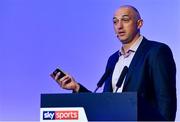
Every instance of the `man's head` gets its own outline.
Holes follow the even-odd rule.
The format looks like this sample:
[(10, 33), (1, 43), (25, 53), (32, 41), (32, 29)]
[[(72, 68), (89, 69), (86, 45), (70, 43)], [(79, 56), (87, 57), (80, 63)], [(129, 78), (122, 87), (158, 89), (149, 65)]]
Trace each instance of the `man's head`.
[(128, 5), (123, 5), (125, 6), (121, 6), (115, 13), (113, 18), (114, 28), (117, 35), (117, 36), (123, 44), (127, 44), (135, 40), (139, 37), (140, 33), (140, 28), (141, 28), (143, 24), (143, 20), (141, 18), (139, 13), (137, 9), (132, 6)]

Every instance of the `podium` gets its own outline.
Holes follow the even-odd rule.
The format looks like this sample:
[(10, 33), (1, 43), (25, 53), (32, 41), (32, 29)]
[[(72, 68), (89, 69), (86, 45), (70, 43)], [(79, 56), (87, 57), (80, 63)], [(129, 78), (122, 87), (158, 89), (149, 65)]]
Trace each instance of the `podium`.
[(148, 120), (150, 121), (155, 120), (159, 120), (163, 121), (164, 120), (162, 116), (160, 115), (156, 109), (152, 107), (135, 92), (126, 92), (122, 93), (82, 93), (62, 94), (41, 94), (41, 108), (61, 108), (67, 107), (65, 108), (72, 107), (70, 108), (77, 107), (83, 107), (87, 116), (88, 121), (127, 121)]

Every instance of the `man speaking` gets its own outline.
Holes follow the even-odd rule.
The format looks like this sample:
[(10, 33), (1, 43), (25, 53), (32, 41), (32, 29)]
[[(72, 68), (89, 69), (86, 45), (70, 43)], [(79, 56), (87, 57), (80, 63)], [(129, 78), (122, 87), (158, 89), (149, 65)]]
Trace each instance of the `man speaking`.
[[(129, 5), (125, 5), (119, 7), (115, 13), (113, 19), (114, 29), (116, 34), (122, 45), (119, 50), (110, 56), (108, 60), (105, 72), (106, 76), (101, 83), (105, 83), (104, 87), (103, 92), (136, 92), (147, 101), (152, 107), (156, 108), (161, 115), (165, 120), (173, 121), (175, 118), (177, 106), (176, 93), (176, 69), (175, 64), (172, 53), (169, 47), (165, 44), (149, 40), (140, 34), (140, 30), (143, 25), (143, 21), (138, 11), (135, 7)], [(91, 92), (80, 84), (75, 81), (73, 77), (67, 74), (66, 73), (64, 77), (60, 78), (58, 77), (62, 74), (59, 71), (53, 78), (57, 81), (62, 88), (72, 90), (75, 92)], [(117, 86), (118, 79), (120, 78), (123, 71), (124, 67), (129, 67), (125, 74), (125, 76), (119, 86)]]

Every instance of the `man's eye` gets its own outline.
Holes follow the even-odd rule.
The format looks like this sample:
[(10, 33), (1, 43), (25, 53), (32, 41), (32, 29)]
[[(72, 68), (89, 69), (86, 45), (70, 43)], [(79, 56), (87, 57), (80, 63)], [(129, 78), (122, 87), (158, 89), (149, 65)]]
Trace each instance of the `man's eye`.
[(118, 23), (118, 20), (114, 19), (116, 20), (113, 20), (114, 25), (115, 24)]
[(130, 19), (128, 18), (122, 18), (122, 21), (127, 22), (129, 22)]

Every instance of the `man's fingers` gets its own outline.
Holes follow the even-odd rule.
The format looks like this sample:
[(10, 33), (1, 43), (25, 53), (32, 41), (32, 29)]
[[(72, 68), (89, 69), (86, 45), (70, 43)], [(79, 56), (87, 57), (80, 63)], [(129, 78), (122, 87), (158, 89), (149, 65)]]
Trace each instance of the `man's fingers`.
[(57, 81), (58, 80), (61, 73), (59, 72), (55, 75), (54, 79)]
[[(66, 75), (66, 76), (63, 77), (59, 79), (59, 78), (54, 79), (60, 84), (60, 85), (63, 84), (64, 84), (64, 82), (68, 80), (69, 78), (70, 80), (70, 77)], [(58, 77), (58, 76), (57, 75), (57, 77)], [(56, 79), (57, 79), (58, 80), (56, 80)]]
[(60, 80), (59, 83), (62, 88), (64, 88), (67, 84), (71, 82), (71, 78), (70, 77), (66, 77), (64, 80)]
[(60, 79), (61, 72), (58, 72), (54, 78), (56, 81), (63, 80), (67, 77), (65, 76), (61, 78)]
[(73, 88), (75, 83), (74, 84), (74, 80), (70, 75), (66, 74), (64, 77), (60, 78), (59, 78), (61, 74), (60, 73), (59, 71), (54, 77), (54, 78), (60, 86), (61, 87), (65, 89), (72, 89)]

